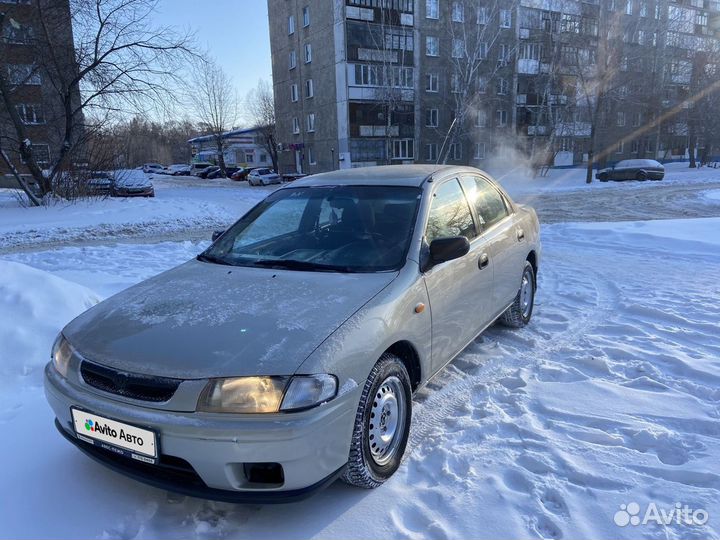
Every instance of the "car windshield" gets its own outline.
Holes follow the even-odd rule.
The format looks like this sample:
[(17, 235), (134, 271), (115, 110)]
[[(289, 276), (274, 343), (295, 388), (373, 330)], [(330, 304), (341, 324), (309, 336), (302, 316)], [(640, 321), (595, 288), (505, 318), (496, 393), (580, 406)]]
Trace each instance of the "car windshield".
[(311, 271), (368, 272), (396, 270), (404, 263), (414, 227), (421, 192), (419, 188), (378, 186), (331, 186), (281, 189), (272, 194), (253, 209), (225, 233), (198, 258), (202, 261), (238, 266), (249, 266)]

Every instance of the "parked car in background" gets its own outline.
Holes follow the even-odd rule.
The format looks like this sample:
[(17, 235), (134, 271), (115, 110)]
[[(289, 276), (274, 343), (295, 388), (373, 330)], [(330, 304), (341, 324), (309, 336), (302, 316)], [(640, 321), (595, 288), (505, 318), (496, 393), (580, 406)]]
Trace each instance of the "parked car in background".
[(196, 175), (201, 178), (206, 179), (213, 175), (212, 177), (217, 177), (214, 175), (220, 174), (220, 166), (212, 165), (198, 172)]
[(213, 166), (211, 163), (207, 162), (195, 162), (197, 163), (192, 163), (190, 166), (191, 171), (191, 175), (199, 176), (199, 172), (200, 173), (209, 167)]
[(184, 164), (173, 164), (167, 167), (168, 174), (175, 176), (187, 175), (191, 175), (191, 169), (190, 165)]
[(664, 178), (665, 170), (663, 165), (657, 161), (650, 159), (632, 159), (620, 161), (611, 167), (599, 170), (596, 174), (596, 178), (603, 182), (611, 180), (661, 180)]
[(97, 171), (92, 174), (92, 177), (87, 180), (85, 184), (87, 194), (97, 196), (106, 196), (112, 194), (113, 184), (113, 179), (111, 173), (103, 171)]
[(283, 174), (282, 175), (282, 180), (286, 182), (290, 182), (303, 178), (307, 176), (306, 174), (298, 173), (285, 173)]
[(233, 174), (239, 170), (240, 170), (240, 167), (234, 166), (227, 166), (225, 167), (226, 177), (231, 178)]
[(208, 179), (213, 179), (226, 178), (226, 177), (223, 173), (221, 168), (219, 166), (217, 167), (209, 168), (207, 173), (204, 177)]
[(155, 197), (154, 187), (147, 175), (143, 171), (135, 169), (126, 169), (114, 171), (113, 176), (112, 196), (119, 197)]
[(246, 180), (248, 175), (253, 169), (252, 167), (241, 167), (236, 171), (229, 177), (233, 180), (239, 181), (242, 180)]
[(56, 429), (80, 450), (115, 470), (155, 486), (195, 496), (238, 502), (290, 502), (322, 488), (338, 477), (355, 486), (373, 489), (390, 478), (400, 465), (411, 431), (412, 396), (496, 319), (516, 329), (530, 323), (541, 251), (537, 216), (532, 208), (516, 204), (487, 173), (468, 167), (417, 165), (361, 168), (314, 175), (278, 189), (244, 215), (197, 258), (110, 297), (70, 322), (59, 334), (45, 370), (45, 393), (55, 415)]
[(252, 170), (247, 177), (249, 185), (254, 186), (263, 186), (273, 184), (278, 184), (282, 183), (282, 178), (274, 170), (267, 168), (258, 168)]
[(142, 171), (147, 174), (153, 173), (164, 174), (166, 171), (165, 167), (161, 164), (157, 163), (147, 163), (142, 166)]

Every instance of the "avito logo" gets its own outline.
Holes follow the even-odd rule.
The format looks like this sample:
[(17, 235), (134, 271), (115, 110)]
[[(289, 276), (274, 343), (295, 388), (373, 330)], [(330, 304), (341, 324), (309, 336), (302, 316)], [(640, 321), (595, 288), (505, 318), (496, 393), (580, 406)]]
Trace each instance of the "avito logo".
[(94, 424), (92, 420), (90, 419), (86, 419), (85, 424), (85, 429), (88, 431), (94, 431)]

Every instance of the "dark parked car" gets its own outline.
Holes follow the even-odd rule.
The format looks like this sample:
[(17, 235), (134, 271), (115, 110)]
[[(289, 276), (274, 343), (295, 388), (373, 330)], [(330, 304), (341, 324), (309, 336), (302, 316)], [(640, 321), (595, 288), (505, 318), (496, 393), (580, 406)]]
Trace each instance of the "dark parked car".
[(214, 176), (210, 176), (220, 172), (220, 167), (218, 166), (214, 166), (214, 165), (206, 168), (196, 173), (197, 176), (204, 179), (211, 178), (215, 177)]
[(632, 159), (620, 161), (612, 167), (599, 170), (596, 175), (597, 179), (603, 182), (610, 180), (661, 180), (664, 178), (665, 170), (663, 165), (655, 160), (647, 159)]
[(111, 195), (113, 188), (113, 180), (111, 174), (107, 172), (94, 172), (91, 177), (86, 182), (86, 191), (88, 195), (97, 195), (95, 196)]

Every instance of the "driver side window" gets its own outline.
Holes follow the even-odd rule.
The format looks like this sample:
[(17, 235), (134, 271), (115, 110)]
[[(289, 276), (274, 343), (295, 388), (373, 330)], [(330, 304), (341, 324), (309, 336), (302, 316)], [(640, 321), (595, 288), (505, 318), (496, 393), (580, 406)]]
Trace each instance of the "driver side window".
[(457, 179), (453, 179), (442, 184), (433, 195), (426, 232), (426, 240), (428, 244), (438, 238), (458, 236), (464, 236), (471, 241), (476, 235), (476, 230), (468, 203)]

